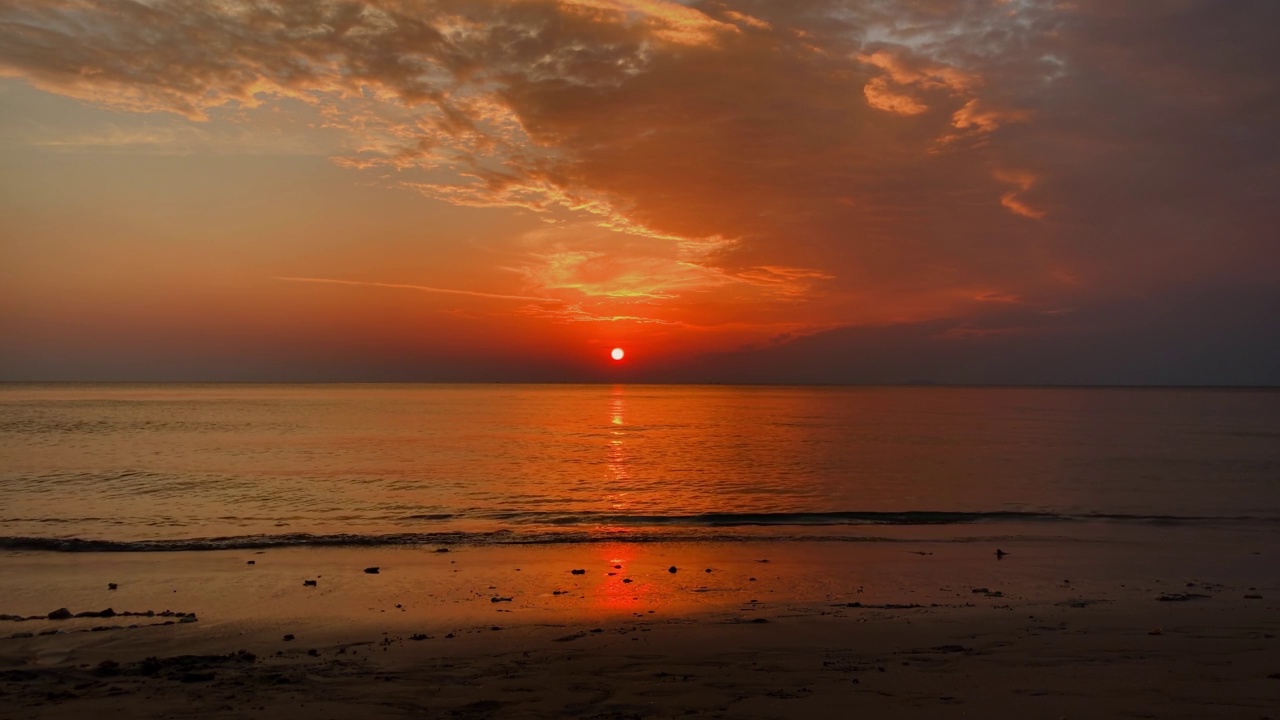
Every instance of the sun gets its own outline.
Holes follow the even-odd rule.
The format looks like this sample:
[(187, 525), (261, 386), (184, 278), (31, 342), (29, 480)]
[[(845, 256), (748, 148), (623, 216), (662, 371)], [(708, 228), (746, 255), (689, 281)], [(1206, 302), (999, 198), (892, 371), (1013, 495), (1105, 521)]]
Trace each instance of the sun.
[(624, 358), (625, 354), (624, 350), (621, 348), (613, 348), (610, 353), (610, 357), (615, 361), (619, 361)]

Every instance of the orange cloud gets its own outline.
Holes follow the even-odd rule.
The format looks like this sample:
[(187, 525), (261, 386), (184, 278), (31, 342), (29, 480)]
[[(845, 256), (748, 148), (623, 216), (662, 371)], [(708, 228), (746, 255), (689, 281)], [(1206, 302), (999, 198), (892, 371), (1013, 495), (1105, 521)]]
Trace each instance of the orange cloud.
[(1036, 176), (1028, 172), (1007, 170), (997, 170), (992, 174), (998, 181), (1017, 186), (1015, 190), (1010, 190), (1001, 195), (1000, 204), (1015, 214), (1032, 219), (1041, 219), (1045, 217), (1046, 213), (1029, 205), (1020, 198), (1020, 194), (1030, 190), (1036, 182)]

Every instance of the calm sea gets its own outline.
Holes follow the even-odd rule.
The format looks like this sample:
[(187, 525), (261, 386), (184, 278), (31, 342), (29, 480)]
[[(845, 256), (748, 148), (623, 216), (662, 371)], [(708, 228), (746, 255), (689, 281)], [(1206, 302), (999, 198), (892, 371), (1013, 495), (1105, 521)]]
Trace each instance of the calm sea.
[(578, 542), (609, 538), (708, 540), (743, 537), (881, 539), (927, 536), (961, 540), (1029, 534), (1070, 537), (1084, 527), (1219, 526), (1238, 524), (1280, 529), (1280, 392), (1241, 390), (484, 385), (27, 385), (0, 385), (0, 546), (15, 549), (175, 549), (307, 544)]

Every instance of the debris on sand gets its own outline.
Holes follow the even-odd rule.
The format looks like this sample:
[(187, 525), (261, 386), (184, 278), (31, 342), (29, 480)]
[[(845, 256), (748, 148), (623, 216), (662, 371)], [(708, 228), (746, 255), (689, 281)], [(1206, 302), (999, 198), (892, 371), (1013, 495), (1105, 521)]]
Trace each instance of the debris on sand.
[(72, 614), (67, 608), (63, 607), (49, 613), (47, 617), (52, 620), (57, 620), (68, 619), (74, 616)]
[(1202, 594), (1192, 593), (1172, 593), (1162, 595), (1156, 598), (1159, 602), (1185, 602), (1200, 599), (1208, 599), (1210, 596)]
[(508, 602), (512, 602), (513, 598), (511, 597), (506, 597), (494, 596), (490, 598), (491, 603)]
[(291, 634), (285, 634), (282, 639), (284, 641), (289, 642), (287, 641), (292, 641), (295, 639), (295, 635)]
[(118, 589), (118, 584), (113, 582), (112, 583), (108, 583), (108, 590), (112, 590), (113, 591), (117, 589)]
[(369, 574), (380, 574), (380, 567), (375, 566), (373, 567), (368, 567), (363, 570), (364, 573)]
[(586, 571), (585, 569), (572, 569), (570, 574), (577, 575), (583, 575), (587, 572)]
[(304, 580), (303, 585), (306, 586), (314, 587), (318, 586), (317, 580)]
[(672, 574), (674, 574), (678, 572), (678, 568), (677, 567), (673, 565), (668, 568), (668, 572)]

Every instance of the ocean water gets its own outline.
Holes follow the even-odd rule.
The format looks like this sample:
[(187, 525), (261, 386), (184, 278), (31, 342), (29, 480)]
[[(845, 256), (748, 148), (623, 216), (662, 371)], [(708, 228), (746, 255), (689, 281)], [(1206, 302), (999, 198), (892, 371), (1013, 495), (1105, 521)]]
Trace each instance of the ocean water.
[(1256, 390), (487, 385), (43, 385), (0, 384), (0, 549), (147, 550), (314, 545), (590, 542), (604, 540), (824, 539), (902, 541), (921, 538), (972, 541), (1026, 536), (1072, 538), (1170, 528), (1245, 528), (1265, 534), (1280, 530), (1280, 392)]

